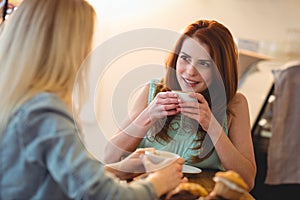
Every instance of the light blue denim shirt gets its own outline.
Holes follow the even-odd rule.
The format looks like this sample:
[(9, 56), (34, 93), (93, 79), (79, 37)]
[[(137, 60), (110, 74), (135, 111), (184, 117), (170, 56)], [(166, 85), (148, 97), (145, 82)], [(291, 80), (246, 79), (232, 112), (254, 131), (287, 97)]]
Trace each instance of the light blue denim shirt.
[(0, 145), (0, 199), (6, 200), (19, 199), (55, 200), (64, 199), (113, 199), (132, 200), (136, 199), (149, 200), (157, 199), (153, 185), (142, 180), (131, 184), (120, 184), (119, 180), (112, 175), (106, 172), (102, 164), (98, 161), (89, 156), (80, 138), (72, 116), (65, 104), (55, 95), (48, 93), (41, 93), (36, 96), (25, 103), (17, 110), (11, 119), (6, 130), (1, 134)]

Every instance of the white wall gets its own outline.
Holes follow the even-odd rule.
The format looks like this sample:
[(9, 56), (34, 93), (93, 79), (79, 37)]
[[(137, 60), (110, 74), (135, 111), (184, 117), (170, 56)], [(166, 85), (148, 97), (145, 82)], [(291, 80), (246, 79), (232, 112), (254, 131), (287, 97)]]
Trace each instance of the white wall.
[(225, 24), (232, 32), (236, 37), (268, 42), (274, 42), (279, 43), (287, 41), (287, 34), (289, 29), (296, 29), (300, 30), (300, 24), (297, 19), (300, 19), (300, 0), (101, 0), (90, 0), (97, 10), (100, 18), (100, 31), (98, 41), (103, 41), (111, 36), (127, 30), (138, 28), (147, 27), (165, 28), (179, 31), (191, 22), (201, 18), (215, 19)]

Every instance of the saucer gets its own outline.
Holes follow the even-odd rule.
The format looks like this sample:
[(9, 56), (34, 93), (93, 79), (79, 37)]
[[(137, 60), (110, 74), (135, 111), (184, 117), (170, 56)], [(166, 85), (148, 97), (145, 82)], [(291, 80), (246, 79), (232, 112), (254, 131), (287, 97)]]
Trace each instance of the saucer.
[(202, 170), (193, 166), (187, 165), (183, 165), (182, 170), (183, 173), (190, 174), (195, 174), (203, 172), (202, 171)]

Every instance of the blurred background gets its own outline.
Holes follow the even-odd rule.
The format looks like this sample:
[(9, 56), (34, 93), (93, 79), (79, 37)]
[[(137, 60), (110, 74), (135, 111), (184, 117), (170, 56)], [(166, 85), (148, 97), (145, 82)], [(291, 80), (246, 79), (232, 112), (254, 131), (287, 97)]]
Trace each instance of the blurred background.
[(286, 54), (292, 54), (296, 52), (299, 54), (299, 47), (296, 47), (295, 42), (300, 43), (300, 24), (297, 19), (300, 19), (300, 14), (299, 9), (300, 5), (300, 1), (296, 0), (101, 0), (90, 0), (98, 12), (100, 24), (98, 38), (98, 43), (116, 34), (132, 29), (148, 27), (162, 28), (180, 31), (188, 24), (198, 19), (204, 18), (217, 20), (227, 26), (232, 32), (236, 38), (249, 41), (254, 43), (251, 48), (265, 54), (282, 57)]

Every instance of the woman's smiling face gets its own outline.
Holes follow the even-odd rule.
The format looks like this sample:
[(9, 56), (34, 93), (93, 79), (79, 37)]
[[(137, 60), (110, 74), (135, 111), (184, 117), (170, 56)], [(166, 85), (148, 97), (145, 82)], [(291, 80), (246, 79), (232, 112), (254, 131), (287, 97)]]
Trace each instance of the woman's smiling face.
[(196, 92), (200, 92), (204, 91), (208, 87), (212, 80), (213, 62), (209, 54), (210, 50), (208, 46), (200, 41), (196, 39), (190, 38), (186, 38), (183, 43), (176, 63), (176, 73), (178, 81), (183, 91)]

